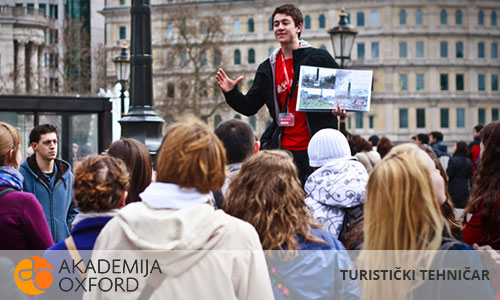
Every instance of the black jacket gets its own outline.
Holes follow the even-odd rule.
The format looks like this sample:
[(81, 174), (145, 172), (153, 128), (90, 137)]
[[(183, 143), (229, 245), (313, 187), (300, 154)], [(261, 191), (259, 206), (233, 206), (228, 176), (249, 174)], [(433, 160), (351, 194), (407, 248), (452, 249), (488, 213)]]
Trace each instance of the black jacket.
[(472, 161), (468, 158), (463, 156), (453, 156), (450, 160), (447, 168), (447, 172), (449, 179), (448, 186), (448, 190), (454, 204), (455, 208), (464, 208), (467, 204), (469, 196), (470, 190), (469, 192), (470, 181), (472, 177), (472, 173), (473, 165)]
[[(237, 87), (225, 94), (226, 101), (233, 109), (242, 114), (248, 116), (254, 115), (264, 104), (267, 106), (273, 122), (266, 130), (263, 134), (261, 140), (263, 148), (279, 148), (281, 144), (281, 132), (277, 124), (278, 115), (281, 110), (276, 96), (275, 85), (275, 73), (276, 59), (279, 49), (277, 49), (269, 58), (259, 65), (252, 86), (246, 95), (241, 94)], [(337, 68), (339, 67), (330, 54), (325, 50), (311, 47), (307, 42), (301, 40), (301, 47), (293, 51), (294, 89), (299, 80), (300, 65), (313, 66), (331, 68)], [(306, 118), (310, 135), (311, 136), (321, 129), (326, 128), (338, 128), (337, 118), (330, 112), (306, 112)], [(267, 140), (272, 140), (273, 147), (266, 147)]]

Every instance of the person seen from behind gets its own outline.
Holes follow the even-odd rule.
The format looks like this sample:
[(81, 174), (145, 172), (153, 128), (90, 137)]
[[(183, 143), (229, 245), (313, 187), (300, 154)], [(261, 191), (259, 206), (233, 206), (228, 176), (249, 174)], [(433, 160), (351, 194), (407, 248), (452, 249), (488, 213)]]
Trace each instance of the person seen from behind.
[[(294, 261), (281, 260), (278, 253), (268, 252), (268, 260), (275, 298), (280, 299), (317, 299), (330, 298), (359, 299), (359, 292), (356, 281), (345, 281), (335, 275), (335, 270), (349, 268), (351, 263), (348, 256), (336, 251), (323, 251), (327, 250), (345, 250), (342, 244), (331, 234), (321, 229), (321, 224), (317, 223), (310, 215), (304, 200), (305, 195), (297, 175), (297, 169), (293, 162), (293, 156), (283, 150), (263, 150), (247, 159), (238, 173), (233, 178), (229, 186), (227, 196), (222, 207), (224, 211), (253, 225), (259, 234), (261, 243), (264, 250), (286, 250), (290, 256), (295, 250), (312, 250), (300, 252)], [(300, 270), (307, 268), (307, 278)]]
[(456, 208), (465, 208), (469, 197), (469, 190), (473, 173), (473, 165), (472, 161), (469, 157), (469, 152), (467, 144), (463, 141), (459, 141), (456, 145), (452, 157), (451, 157), (446, 170), (449, 178), (448, 190)]
[(0, 250), (43, 250), (53, 245), (53, 240), (45, 218), (43, 210), (40, 204), (36, 198), (32, 193), (23, 192), (23, 176), (19, 171), (22, 156), (20, 151), (21, 143), (21, 138), (17, 130), (9, 124), (0, 121), (0, 235)]

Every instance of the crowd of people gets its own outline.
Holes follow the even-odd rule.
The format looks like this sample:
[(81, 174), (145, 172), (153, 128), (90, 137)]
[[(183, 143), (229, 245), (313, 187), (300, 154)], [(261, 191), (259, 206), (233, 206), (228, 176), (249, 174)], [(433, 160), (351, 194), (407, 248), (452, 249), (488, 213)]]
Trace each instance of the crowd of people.
[[(154, 293), (171, 299), (307, 299), (338, 298), (357, 299), (367, 295), (356, 280), (338, 278), (339, 270), (354, 269), (353, 263), (345, 250), (469, 250), (473, 253), (486, 252), (500, 265), (500, 260), (491, 250), (500, 248), (500, 121), (491, 122), (484, 127), (475, 126), (473, 143), (458, 142), (451, 156), (440, 132), (416, 135), (411, 142), (394, 146), (389, 138), (373, 136), (368, 139), (337, 130), (337, 118), (346, 115), (339, 107), (331, 112), (296, 112), (298, 68), (302, 64), (325, 67), (338, 67), (326, 50), (314, 48), (299, 38), (303, 27), (302, 13), (293, 5), (283, 5), (276, 8), (272, 16), (274, 32), (281, 47), (259, 66), (253, 85), (245, 96), (237, 89), (242, 77), (233, 80), (220, 68), (216, 78), (228, 104), (241, 114), (252, 115), (266, 104), (272, 117), (271, 125), (258, 140), (248, 123), (237, 120), (224, 121), (213, 132), (202, 122), (195, 120), (182, 121), (171, 126), (158, 149), (155, 166), (144, 145), (133, 139), (123, 139), (113, 143), (105, 155), (90, 156), (75, 163), (74, 176), (70, 164), (57, 158), (58, 130), (51, 124), (38, 125), (31, 131), (29, 143), (35, 153), (23, 161), (20, 155), (21, 137), (10, 124), (0, 122), (0, 249), (32, 249), (70, 251), (72, 258), (78, 260), (79, 250), (200, 250), (196, 251), (172, 251), (170, 256), (159, 263), (168, 270), (168, 275), (158, 279)], [(493, 286), (480, 285), (482, 295), (494, 297)], [(211, 256), (207, 250), (232, 250), (221, 256)], [(284, 250), (286, 254), (265, 255), (263, 250)], [(465, 208), (462, 219), (457, 220), (454, 208)], [(302, 250), (311, 250), (311, 256), (301, 256)]]

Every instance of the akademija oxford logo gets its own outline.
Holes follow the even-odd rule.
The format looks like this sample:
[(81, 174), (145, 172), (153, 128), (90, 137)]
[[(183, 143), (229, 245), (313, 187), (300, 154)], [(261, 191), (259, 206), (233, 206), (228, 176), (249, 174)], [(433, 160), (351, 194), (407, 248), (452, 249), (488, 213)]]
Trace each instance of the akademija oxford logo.
[(53, 283), (53, 277), (52, 275), (53, 269), (49, 262), (42, 258), (37, 256), (32, 256), (28, 259), (24, 259), (17, 264), (14, 274), (14, 277), (16, 284), (21, 291), (29, 295), (39, 295), (45, 292)]

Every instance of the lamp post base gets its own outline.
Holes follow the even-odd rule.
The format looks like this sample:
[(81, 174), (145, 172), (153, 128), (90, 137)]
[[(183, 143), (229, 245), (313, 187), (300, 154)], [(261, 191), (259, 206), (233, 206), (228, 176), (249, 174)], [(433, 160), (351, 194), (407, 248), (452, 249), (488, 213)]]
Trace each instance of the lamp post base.
[(137, 107), (133, 107), (119, 121), (122, 128), (122, 138), (132, 138), (136, 139), (145, 145), (153, 159), (154, 159), (162, 141), (162, 127), (164, 120), (157, 115), (153, 110), (151, 106), (141, 106)]

